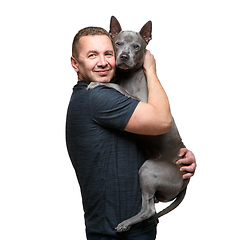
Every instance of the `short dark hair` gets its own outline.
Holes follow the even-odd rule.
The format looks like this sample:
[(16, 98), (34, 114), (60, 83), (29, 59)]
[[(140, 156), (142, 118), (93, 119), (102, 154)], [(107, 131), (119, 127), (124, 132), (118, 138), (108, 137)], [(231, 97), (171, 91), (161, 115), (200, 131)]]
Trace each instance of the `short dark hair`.
[(107, 35), (110, 39), (110, 36), (108, 32), (104, 29), (100, 27), (87, 27), (78, 31), (78, 32), (75, 36), (72, 45), (72, 56), (76, 58), (78, 54), (77, 47), (77, 45), (81, 37), (91, 35)]

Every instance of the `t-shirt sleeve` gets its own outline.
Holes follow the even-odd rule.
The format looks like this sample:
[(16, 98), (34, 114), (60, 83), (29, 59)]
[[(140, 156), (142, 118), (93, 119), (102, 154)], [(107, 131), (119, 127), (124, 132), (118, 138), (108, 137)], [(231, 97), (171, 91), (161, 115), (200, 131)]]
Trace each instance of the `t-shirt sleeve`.
[(99, 124), (107, 127), (112, 128), (118, 129), (122, 131), (124, 130), (131, 116), (139, 102), (138, 100), (126, 96), (114, 89), (103, 85), (100, 85), (91, 90), (89, 96), (89, 108), (90, 114), (93, 120)]

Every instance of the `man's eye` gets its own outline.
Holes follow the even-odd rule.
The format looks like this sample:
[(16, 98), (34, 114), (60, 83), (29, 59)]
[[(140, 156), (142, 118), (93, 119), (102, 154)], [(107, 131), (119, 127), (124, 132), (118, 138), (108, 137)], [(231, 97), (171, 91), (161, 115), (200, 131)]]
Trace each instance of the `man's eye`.
[(89, 58), (93, 58), (97, 55), (95, 54), (89, 54), (88, 56)]
[(113, 54), (111, 53), (106, 53), (106, 56), (110, 57), (108, 56), (113, 56)]

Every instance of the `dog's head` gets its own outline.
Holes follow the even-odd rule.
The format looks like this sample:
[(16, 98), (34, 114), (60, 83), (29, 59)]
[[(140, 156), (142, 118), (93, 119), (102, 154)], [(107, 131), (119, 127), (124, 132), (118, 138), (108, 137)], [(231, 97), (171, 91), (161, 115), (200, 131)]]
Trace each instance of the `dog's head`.
[(123, 31), (117, 19), (112, 15), (110, 23), (110, 30), (109, 32), (112, 39), (113, 44), (115, 52), (116, 60), (116, 66), (121, 69), (126, 70), (133, 69), (141, 67), (144, 61), (145, 51), (147, 45), (151, 39), (152, 29), (152, 22), (150, 21), (145, 24), (142, 28), (139, 33), (132, 31)]

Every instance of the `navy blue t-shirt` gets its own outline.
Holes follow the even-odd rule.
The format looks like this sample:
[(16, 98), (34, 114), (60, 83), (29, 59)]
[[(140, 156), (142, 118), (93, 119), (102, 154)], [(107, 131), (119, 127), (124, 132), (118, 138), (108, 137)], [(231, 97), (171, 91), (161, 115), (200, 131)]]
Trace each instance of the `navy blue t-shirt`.
[(91, 90), (85, 90), (88, 84), (80, 80), (74, 87), (68, 108), (66, 126), (66, 139), (68, 151), (79, 182), (82, 196), (86, 228), (88, 232), (103, 234), (114, 236), (136, 236), (152, 230), (156, 225), (156, 221), (150, 222), (146, 221), (132, 226), (128, 232), (122, 233), (117, 233), (115, 227), (121, 222), (135, 215), (140, 211), (142, 199), (138, 179), (138, 170), (146, 159), (144, 153), (137, 143), (136, 135), (125, 131), (124, 130), (139, 101), (125, 96), (114, 89), (103, 85), (98, 86)]

